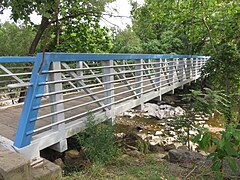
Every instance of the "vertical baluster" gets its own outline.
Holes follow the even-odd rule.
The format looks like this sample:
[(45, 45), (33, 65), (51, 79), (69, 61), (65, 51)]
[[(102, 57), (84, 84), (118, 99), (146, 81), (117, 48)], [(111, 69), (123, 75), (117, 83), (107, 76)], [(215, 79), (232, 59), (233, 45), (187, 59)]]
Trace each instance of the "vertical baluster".
[[(60, 152), (67, 150), (67, 141), (65, 137), (65, 123), (62, 123), (52, 127), (52, 129), (59, 132), (62, 138), (59, 142), (51, 147), (53, 149)], [(54, 73), (50, 73), (48, 77), (49, 81), (55, 81), (59, 83), (51, 84), (49, 86), (49, 91), (51, 92), (62, 91), (63, 87), (61, 82), (58, 82), (62, 80), (61, 72), (58, 72)], [(50, 103), (56, 102), (59, 102), (63, 100), (63, 93), (57, 93), (59, 94), (50, 95), (50, 99), (49, 97)], [(63, 113), (59, 113), (57, 114), (52, 116), (52, 123), (53, 123), (64, 120), (65, 118), (65, 114)], [(64, 110), (64, 104), (62, 103), (58, 103), (58, 104), (51, 106), (51, 112), (58, 112)], [(53, 62), (50, 67), (52, 71), (53, 70), (60, 70), (61, 68), (61, 63), (59, 62)]]
[(186, 79), (190, 79), (191, 77), (191, 58), (187, 58), (186, 61)]
[(156, 72), (155, 77), (155, 84), (157, 88), (156, 90), (159, 92), (159, 97), (157, 98), (160, 98), (156, 100), (161, 101), (162, 98), (161, 93), (161, 73), (160, 69), (161, 69), (160, 67), (161, 59), (155, 59), (154, 63), (156, 64), (154, 66), (155, 70), (155, 74)]
[(144, 72), (143, 67), (143, 59), (140, 59), (135, 61), (137, 65), (138, 64), (140, 64), (135, 66), (135, 70), (139, 70), (135, 72), (135, 76), (140, 76), (136, 78), (135, 77), (136, 84), (135, 86), (136, 90), (137, 98), (139, 98), (140, 104), (138, 107), (135, 107), (139, 110), (142, 110), (144, 105), (144, 103), (142, 99), (143, 91), (143, 70)]
[(197, 66), (198, 58), (193, 58), (193, 78), (195, 81), (196, 83), (197, 77)]
[(175, 60), (173, 57), (172, 59), (168, 59), (168, 72), (169, 76), (168, 74), (169, 85), (171, 89), (172, 93), (173, 95), (174, 93), (174, 86), (173, 88), (174, 84), (174, 63), (175, 65), (174, 60)]
[[(115, 125), (115, 119), (114, 102), (114, 96), (113, 98), (114, 92), (114, 83), (106, 83), (108, 84), (104, 84), (104, 95), (105, 99), (104, 100), (104, 105), (110, 105), (106, 107), (110, 110), (110, 116), (108, 122), (109, 123), (113, 125), (114, 123)], [(103, 77), (103, 83), (110, 82), (110, 81), (113, 82), (114, 80), (114, 75), (111, 75), (114, 73), (113, 64), (114, 66), (113, 60), (106, 60), (102, 61), (102, 66), (104, 66), (103, 70), (102, 70), (104, 75), (107, 75)], [(107, 67), (107, 66), (111, 66), (112, 67)]]
[(178, 61), (178, 65), (179, 69), (178, 67), (179, 73), (179, 82), (182, 82), (184, 77), (183, 73), (184, 71), (184, 59), (179, 59)]
[[(76, 67), (79, 68), (83, 68), (83, 61), (77, 61), (76, 63)], [(75, 73), (80, 77), (83, 77), (83, 70), (79, 70)], [(77, 85), (75, 86), (80, 87), (80, 84), (78, 83), (75, 84)], [(80, 89), (80, 91), (81, 91), (81, 90)]]

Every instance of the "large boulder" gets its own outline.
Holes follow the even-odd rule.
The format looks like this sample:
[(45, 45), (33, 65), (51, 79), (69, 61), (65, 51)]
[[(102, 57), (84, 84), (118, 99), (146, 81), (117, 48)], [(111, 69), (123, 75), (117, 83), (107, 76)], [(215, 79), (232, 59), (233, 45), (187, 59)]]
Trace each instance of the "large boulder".
[(147, 115), (153, 117), (160, 119), (164, 118), (164, 111), (160, 110), (158, 105), (156, 104), (151, 103), (147, 103), (145, 104), (144, 105), (143, 112), (147, 112)]
[(185, 112), (182, 108), (178, 106), (179, 107), (174, 107), (170, 105), (165, 104), (163, 105), (158, 106), (157, 104), (150, 103), (146, 103), (143, 108), (144, 116), (148, 116), (153, 117), (159, 119), (167, 118), (176, 116), (180, 116), (185, 114)]
[(197, 164), (205, 161), (206, 157), (201, 154), (197, 152), (193, 152), (186, 149), (173, 149), (169, 151), (168, 156), (170, 162), (175, 163), (197, 163)]

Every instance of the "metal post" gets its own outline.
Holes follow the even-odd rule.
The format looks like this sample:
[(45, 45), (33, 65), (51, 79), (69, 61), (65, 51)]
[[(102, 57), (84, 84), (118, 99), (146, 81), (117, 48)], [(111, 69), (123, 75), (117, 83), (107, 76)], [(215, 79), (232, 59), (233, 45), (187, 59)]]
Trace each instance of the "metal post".
[(162, 97), (161, 99), (161, 73), (160, 69), (161, 69), (160, 67), (161, 59), (155, 59), (155, 61), (154, 61), (156, 64), (154, 66), (156, 74), (155, 75), (155, 82), (157, 89), (156, 89), (159, 93), (159, 97), (157, 98), (160, 98), (156, 100), (161, 101)]
[[(79, 68), (83, 68), (83, 61), (77, 61), (76, 63), (76, 67)], [(83, 70), (79, 70), (75, 73), (79, 76), (83, 76)]]
[[(50, 147), (53, 149), (59, 152), (63, 152), (63, 151), (67, 150), (67, 141), (65, 137), (65, 123), (61, 123), (61, 124), (54, 126), (51, 128), (55, 131), (58, 131), (61, 135), (61, 141), (56, 144)], [(52, 92), (60, 91), (64, 88), (62, 88), (62, 83), (57, 83), (49, 85), (49, 91)], [(49, 81), (61, 81), (62, 78), (61, 73), (57, 72), (59, 73), (50, 73), (49, 76)], [(63, 100), (63, 94), (61, 93), (57, 94), (55, 94), (50, 96), (50, 102), (58, 102)], [(64, 120), (65, 118), (65, 117), (64, 113), (60, 113), (53, 116), (52, 117), (52, 123), (53, 123)], [(62, 103), (61, 103), (51, 106), (51, 112), (56, 112), (64, 110), (64, 104)], [(61, 68), (61, 63), (59, 62), (53, 62), (50, 67), (53, 70), (60, 70)]]
[[(121, 70), (124, 72), (126, 69), (125, 64), (126, 66), (126, 60), (122, 60), (122, 65), (125, 65), (123, 66), (122, 66)], [(124, 74), (121, 75), (125, 78), (126, 78), (125, 72)]]
[(179, 82), (182, 82), (184, 77), (183, 73), (184, 69), (184, 59), (179, 59), (178, 63), (179, 77)]
[[(79, 68), (83, 68), (83, 61), (77, 61), (76, 63), (76, 67)], [(80, 77), (83, 77), (83, 70), (79, 70), (75, 73)], [(76, 83), (76, 86), (79, 87), (80, 87), (79, 83)], [(80, 91), (82, 91), (81, 89)]]
[[(107, 122), (113, 125), (117, 122), (115, 122), (115, 116), (114, 105), (112, 103), (114, 102), (114, 96), (113, 98), (114, 92), (113, 87), (114, 89), (114, 84), (112, 83), (107, 83), (109, 84), (104, 84), (104, 91), (105, 89), (104, 95), (105, 99), (104, 100), (104, 105), (112, 104), (107, 107), (107, 109), (109, 109), (111, 113), (110, 118)], [(102, 69), (104, 75), (108, 75), (103, 77), (103, 83), (110, 82), (110, 81), (113, 82), (114, 80), (114, 76), (110, 74), (112, 74), (114, 73), (114, 69), (111, 67), (107, 67), (108, 66), (113, 66), (114, 64), (113, 60), (106, 60), (102, 61), (102, 66), (106, 67), (105, 68)]]
[(168, 59), (169, 63), (168, 62), (169, 69), (168, 67), (169, 72), (169, 76), (168, 77), (170, 84), (169, 84), (172, 90), (171, 91), (172, 94), (174, 94), (174, 67), (175, 63), (174, 60), (176, 59)]
[(196, 77), (196, 67), (197, 59), (192, 58), (192, 77), (195, 81)]
[(191, 77), (191, 59), (187, 58), (186, 61), (186, 79), (190, 79)]
[(140, 70), (135, 72), (135, 76), (141, 76), (137, 78), (135, 78), (136, 83), (137, 82), (135, 86), (136, 90), (136, 94), (138, 94), (137, 99), (138, 97), (140, 101), (140, 105), (136, 107), (136, 109), (141, 110), (143, 109), (144, 103), (142, 99), (141, 100), (143, 93), (143, 59), (140, 59), (135, 61), (136, 63), (137, 64), (141, 64), (134, 67), (136, 68), (134, 69), (138, 70)]

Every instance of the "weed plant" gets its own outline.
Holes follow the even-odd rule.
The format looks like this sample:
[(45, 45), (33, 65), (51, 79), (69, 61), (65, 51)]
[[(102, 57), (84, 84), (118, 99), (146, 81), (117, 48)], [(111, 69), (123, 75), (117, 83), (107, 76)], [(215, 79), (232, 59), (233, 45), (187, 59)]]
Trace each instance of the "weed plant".
[(120, 150), (117, 143), (115, 133), (115, 129), (113, 126), (106, 124), (101, 124), (95, 125), (94, 122), (94, 117), (91, 113), (88, 117), (87, 122), (86, 129), (84, 133), (81, 133), (77, 134), (77, 140), (79, 144), (83, 147), (86, 155), (90, 160), (92, 163), (96, 163), (105, 164), (109, 162), (116, 156), (120, 153)]

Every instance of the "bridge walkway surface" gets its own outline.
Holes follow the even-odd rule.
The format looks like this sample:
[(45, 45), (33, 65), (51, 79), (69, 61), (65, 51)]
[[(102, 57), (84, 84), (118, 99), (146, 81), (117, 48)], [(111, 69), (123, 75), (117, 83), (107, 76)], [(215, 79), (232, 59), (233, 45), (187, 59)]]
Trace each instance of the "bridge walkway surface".
[(67, 150), (67, 143), (66, 139), (85, 129), (86, 121), (87, 117), (90, 113), (94, 115), (96, 123), (107, 121), (114, 121), (115, 116), (128, 110), (137, 107), (141, 108), (145, 102), (157, 98), (161, 99), (162, 95), (168, 92), (174, 92), (174, 89), (181, 87), (199, 78), (201, 71), (209, 57), (205, 56), (196, 56), (149, 54), (89, 54), (67, 53), (40, 53), (35, 57), (0, 57), (0, 142), (4, 142), (11, 146), (18, 152), (30, 160), (34, 163), (40, 160), (40, 151), (48, 146), (60, 152)]

